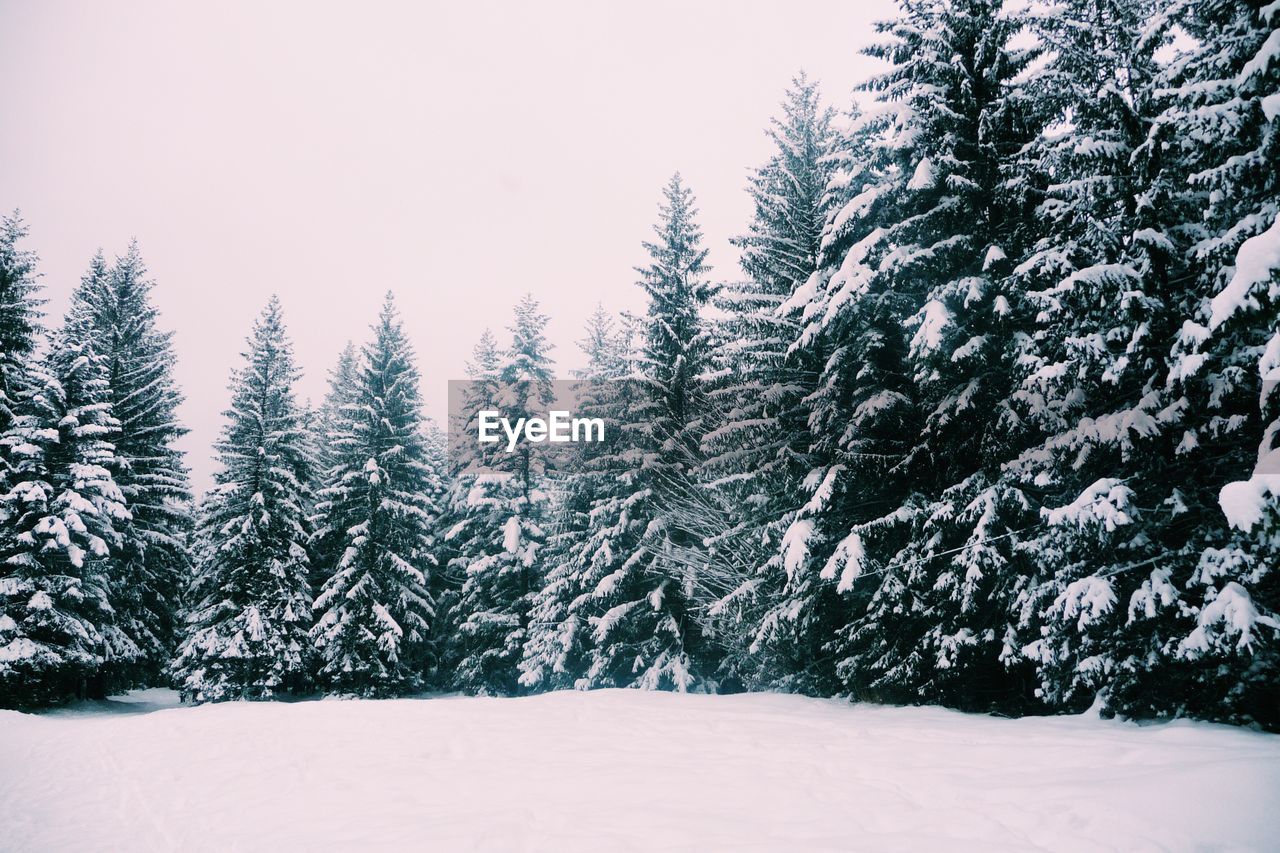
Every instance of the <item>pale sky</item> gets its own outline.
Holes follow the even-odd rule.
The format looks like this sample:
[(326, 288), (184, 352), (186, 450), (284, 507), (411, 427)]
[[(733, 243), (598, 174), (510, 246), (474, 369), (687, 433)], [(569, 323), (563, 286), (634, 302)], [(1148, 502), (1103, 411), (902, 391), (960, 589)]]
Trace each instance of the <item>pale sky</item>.
[(58, 318), (95, 248), (115, 256), (136, 236), (154, 279), (163, 326), (175, 331), (178, 379), (188, 398), (179, 415), (192, 431), (183, 444), (197, 489), (207, 487), (215, 465), (208, 452), (227, 402), (226, 383), (252, 321), (274, 291), (281, 297), (304, 376), (299, 394), (319, 401), (329, 368), (346, 339), (364, 340), (386, 290), (394, 289), (423, 373), (428, 413), (443, 416), (447, 380), (462, 378), (469, 349), (486, 325), (503, 340), (513, 304), (528, 290), (542, 301), (562, 371), (581, 363), (574, 341), (598, 300), (614, 311), (644, 306), (632, 267), (642, 262), (663, 184), (678, 168), (697, 195), (716, 279), (739, 275), (729, 239), (749, 222), (746, 174), (770, 154), (764, 131), (790, 80), (801, 68), (820, 81), (827, 101), (842, 110), (853, 98), (853, 87), (878, 67), (857, 50), (874, 38), (871, 22), (893, 14), (889, 0), (866, 2), (424, 3), (0, 2), (0, 79), (5, 80), (0, 156), (0, 209), (21, 208), (39, 256), (51, 320)]

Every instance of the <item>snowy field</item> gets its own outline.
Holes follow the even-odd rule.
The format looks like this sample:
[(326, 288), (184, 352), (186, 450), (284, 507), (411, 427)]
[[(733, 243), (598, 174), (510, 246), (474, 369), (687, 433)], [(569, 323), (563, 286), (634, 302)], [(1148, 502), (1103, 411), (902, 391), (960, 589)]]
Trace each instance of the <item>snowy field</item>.
[(692, 696), (624, 691), (555, 694), (523, 699), (440, 698), (420, 700), (234, 704), (175, 709), (168, 691), (144, 691), (119, 701), (38, 716), (0, 711), (0, 847), (6, 850), (406, 849), (455, 850), (1020, 850), (1276, 850), (1280, 843), (1280, 737), (1186, 722), (1144, 727), (1082, 717), (1006, 720), (933, 709), (871, 707), (782, 695)]

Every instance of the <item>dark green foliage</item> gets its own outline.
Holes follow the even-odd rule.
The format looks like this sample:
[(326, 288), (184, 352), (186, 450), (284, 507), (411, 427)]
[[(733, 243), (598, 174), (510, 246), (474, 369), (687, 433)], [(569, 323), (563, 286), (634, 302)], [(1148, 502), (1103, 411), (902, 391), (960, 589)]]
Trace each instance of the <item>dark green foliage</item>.
[(184, 696), (193, 702), (270, 698), (280, 692), (297, 691), (307, 685), (311, 659), (309, 638), (312, 600), (306, 542), (315, 462), (313, 448), (291, 388), (299, 376), (277, 298), (273, 298), (255, 324), (244, 355), (245, 365), (233, 373), (228, 421), (217, 447), (221, 468), (216, 485), (202, 501), (196, 544), (197, 563), (185, 636), (173, 668)]
[(112, 411), (118, 423), (116, 478), (132, 516), (121, 528), (122, 543), (113, 569), (114, 598), (122, 627), (142, 652), (137, 664), (115, 674), (117, 686), (155, 680), (168, 663), (175, 639), (177, 599), (190, 570), (186, 541), (191, 525), (187, 471), (175, 443), (186, 431), (175, 418), (182, 396), (173, 380), (174, 356), (170, 332), (161, 331), (151, 292), (155, 284), (149, 279), (136, 242), (110, 267), (99, 252), (75, 291), (65, 324), (76, 337), (89, 341), (102, 360)]
[(338, 462), (328, 472), (317, 509), (316, 541), (337, 543), (334, 562), (323, 567), (328, 576), (315, 602), (315, 624), (311, 635), (319, 658), (318, 681), (329, 691), (343, 695), (388, 696), (420, 690), (429, 661), (433, 606), (428, 579), (437, 561), (435, 523), (440, 513), (432, 498), (437, 494), (439, 471), (432, 468), (423, 427), (418, 373), (411, 348), (389, 294), (370, 341), (363, 350), (354, 399), (345, 406), (330, 443)]

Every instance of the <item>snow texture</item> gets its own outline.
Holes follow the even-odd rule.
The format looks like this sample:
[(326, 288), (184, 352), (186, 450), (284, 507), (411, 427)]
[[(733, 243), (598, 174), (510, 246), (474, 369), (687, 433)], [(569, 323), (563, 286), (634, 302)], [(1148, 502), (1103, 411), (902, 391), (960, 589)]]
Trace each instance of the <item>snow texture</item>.
[(1229, 483), (1221, 489), (1219, 499), (1220, 505), (1230, 525), (1242, 531), (1249, 531), (1264, 517), (1269, 495), (1280, 498), (1280, 474), (1258, 474), (1247, 480)]
[(930, 159), (926, 157), (919, 162), (910, 180), (907, 185), (908, 189), (916, 190), (930, 188), (935, 182), (936, 178), (934, 165)]
[(1109, 532), (1130, 522), (1130, 517), (1125, 511), (1133, 492), (1116, 478), (1101, 478), (1091, 485), (1072, 503), (1064, 507), (1041, 510), (1046, 523), (1055, 526), (1069, 524), (1085, 525), (1094, 522), (1101, 523)]
[[(1280, 218), (1277, 218), (1267, 231), (1252, 237), (1243, 243), (1238, 252), (1235, 272), (1228, 284), (1211, 302), (1210, 328), (1215, 330), (1239, 311), (1251, 306), (1256, 306), (1255, 291), (1259, 285), (1266, 283), (1280, 267)], [(1274, 34), (1280, 36), (1280, 29)]]
[(235, 703), (164, 709), (164, 690), (41, 717), (0, 711), (0, 847), (13, 850), (320, 850), (353, 849), (484, 850), (878, 850), (1019, 851), (1273, 849), (1280, 782), (1280, 737), (1186, 721), (1142, 727), (1088, 716), (1009, 720), (923, 707), (880, 707), (773, 694), (714, 696), (610, 690), (556, 693), (521, 699), (450, 698), (286, 703)]

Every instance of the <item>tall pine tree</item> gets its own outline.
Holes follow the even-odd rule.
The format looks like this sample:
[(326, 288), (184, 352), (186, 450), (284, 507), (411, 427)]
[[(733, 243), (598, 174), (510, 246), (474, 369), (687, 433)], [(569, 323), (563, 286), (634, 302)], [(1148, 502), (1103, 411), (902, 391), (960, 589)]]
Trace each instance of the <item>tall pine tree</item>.
[[(343, 462), (337, 444), (350, 413), (348, 407), (354, 404), (358, 387), (359, 355), (353, 343), (349, 341), (341, 352), (336, 363), (329, 373), (328, 389), (312, 423), (312, 439), (315, 450), (317, 483), (328, 482), (331, 471)], [(345, 547), (342, 531), (330, 530), (322, 534), (318, 533), (310, 539), (311, 569), (310, 586), (313, 597), (318, 594), (328, 577), (328, 567), (335, 565)]]
[[(1186, 537), (1200, 515), (1197, 483), (1185, 481), (1173, 466), (1184, 407), (1166, 391), (1162, 376), (1171, 339), (1183, 321), (1178, 298), (1183, 266), (1169, 235), (1170, 182), (1160, 168), (1167, 147), (1157, 128), (1159, 3), (1075, 0), (1031, 17), (1031, 27), (1048, 51), (1048, 61), (1029, 86), (1045, 113), (1043, 130), (1027, 151), (1028, 171), (1044, 185), (1037, 208), (1038, 233), (1012, 273), (1034, 313), (1032, 330), (1019, 358), (1024, 375), (1011, 403), (1040, 438), (1006, 468), (1007, 479), (1038, 512), (1042, 523), (1017, 543), (1030, 575), (1016, 601), (1004, 658), (1014, 666), (1020, 653), (1036, 664), (1037, 697), (1055, 706), (1082, 709), (1100, 696), (1110, 711), (1118, 684), (1143, 673), (1161, 642), (1145, 619), (1129, 620), (1125, 603), (1144, 587), (1163, 597), (1168, 573), (1186, 573), (1193, 562)], [(1152, 698), (1163, 686), (1151, 683)]]
[(46, 356), (30, 371), (28, 392), (19, 401), (9, 428), (0, 439), (12, 464), (7, 488), (0, 496), (0, 690), (0, 705), (41, 705), (73, 698), (101, 698), (105, 693), (104, 675), (134, 661), (141, 651), (118, 623), (113, 600), (112, 555), (122, 542), (118, 530), (131, 520), (124, 496), (111, 475), (118, 466), (113, 443), (118, 427), (111, 411), (103, 361), (89, 344), (64, 333), (54, 336)]
[(1237, 0), (1173, 4), (1156, 23), (1178, 26), (1194, 37), (1194, 46), (1171, 61), (1159, 81), (1165, 92), (1164, 109), (1152, 134), (1168, 144), (1163, 166), (1173, 183), (1178, 222), (1171, 233), (1189, 263), (1180, 308), (1186, 318), (1175, 341), (1168, 385), (1185, 400), (1182, 433), (1175, 450), (1181, 519), (1198, 522), (1184, 549), (1190, 557), (1176, 573), (1158, 562), (1127, 603), (1127, 620), (1159, 640), (1159, 648), (1142, 674), (1117, 684), (1113, 703), (1130, 714), (1176, 713), (1280, 727), (1280, 580), (1274, 568), (1280, 558), (1280, 271), (1280, 179), (1273, 165), (1280, 153), (1280, 9)]
[(191, 524), (187, 472), (175, 443), (186, 431), (176, 420), (176, 410), (182, 399), (173, 377), (175, 360), (170, 333), (161, 331), (151, 295), (154, 283), (149, 279), (136, 242), (110, 268), (99, 252), (73, 294), (67, 321), (79, 337), (90, 341), (103, 363), (112, 410), (119, 424), (116, 479), (128, 504), (132, 520), (121, 527), (122, 542), (113, 584), (121, 625), (142, 651), (139, 668), (117, 674), (120, 682), (155, 678), (168, 662), (174, 639), (178, 592), (190, 572), (186, 540)]
[(684, 691), (702, 685), (714, 670), (718, 651), (704, 635), (692, 602), (697, 594), (709, 601), (723, 593), (704, 592), (698, 518), (685, 510), (699, 456), (701, 417), (706, 411), (703, 372), (707, 366), (709, 339), (701, 312), (715, 292), (706, 277), (708, 270), (693, 194), (676, 173), (666, 187), (654, 241), (644, 243), (651, 263), (638, 270), (650, 303), (642, 322), (637, 379), (621, 385), (610, 427), (619, 430), (620, 439), (612, 454), (598, 464), (612, 484), (597, 497), (586, 532), (571, 559), (588, 568), (583, 577), (584, 593), (574, 608), (592, 631), (588, 667), (579, 686), (627, 686)]
[[(892, 347), (905, 379), (896, 401), (909, 400), (912, 426), (896, 452), (871, 463), (885, 472), (888, 487), (859, 488), (858, 499), (885, 497), (872, 516), (856, 517), (832, 555), (845, 589), (861, 570), (876, 564), (876, 573), (851, 592), (859, 613), (840, 643), (847, 645), (837, 665), (841, 680), (852, 693), (910, 701), (925, 697), (972, 708), (1008, 703), (1019, 687), (1008, 684), (1001, 660), (1008, 599), (1018, 578), (1007, 536), (1026, 521), (1026, 509), (1016, 495), (998, 485), (1001, 465), (1015, 453), (1019, 429), (1007, 402), (1016, 380), (1018, 296), (1010, 291), (1005, 260), (1025, 240), (1029, 209), (1022, 187), (1010, 180), (1015, 155), (1032, 139), (1033, 113), (1015, 79), (1035, 54), (1010, 46), (1021, 25), (991, 0), (906, 3), (901, 18), (882, 28), (890, 40), (867, 51), (894, 63), (894, 69), (868, 84), (897, 113), (880, 138), (879, 235), (874, 248), (875, 270), (865, 307), (875, 312), (882, 297), (898, 324)], [(863, 436), (850, 429), (849, 468), (866, 470), (856, 446)], [(861, 406), (895, 405), (895, 398), (872, 397)]]
[[(456, 564), (466, 573), (457, 604), (457, 660), (453, 666), (454, 686), (470, 692), (505, 695), (519, 691), (518, 669), (529, 630), (530, 611), (535, 591), (541, 587), (544, 572), (545, 518), (549, 498), (544, 486), (547, 444), (533, 445), (525, 440), (510, 453), (504, 448), (485, 454), (484, 466), (469, 479), (461, 530), (455, 526), (453, 538), (466, 531), (467, 550)], [(527, 296), (516, 306), (510, 346), (498, 361), (493, 409), (512, 424), (531, 417), (545, 417), (555, 397), (552, 385), (550, 347), (545, 338), (547, 319), (532, 296)], [(477, 432), (460, 437), (462, 441), (475, 441)], [(487, 361), (490, 357), (482, 349), (477, 355)]]
[(354, 402), (343, 407), (346, 415), (333, 434), (331, 452), (339, 458), (319, 495), (317, 540), (335, 538), (342, 544), (335, 561), (324, 569), (330, 574), (315, 602), (315, 624), (311, 634), (319, 659), (319, 680), (328, 691), (342, 695), (385, 696), (420, 690), (429, 661), (433, 606), (429, 586), (437, 549), (433, 528), (439, 513), (430, 496), (437, 493), (439, 473), (429, 465), (421, 407), (418, 369), (390, 293), (364, 350)]
[(307, 550), (307, 523), (315, 464), (313, 447), (292, 389), (299, 376), (278, 300), (274, 296), (254, 324), (242, 366), (233, 372), (227, 422), (216, 448), (222, 468), (210, 493), (203, 499), (196, 540), (198, 556), (186, 634), (173, 668), (185, 697), (194, 702), (234, 699), (268, 699), (281, 692), (299, 690), (307, 683), (311, 657), (310, 630), (312, 601)]
[(530, 688), (557, 689), (578, 686), (578, 680), (587, 667), (592, 642), (584, 604), (599, 577), (593, 570), (613, 560), (608, 548), (592, 549), (581, 546), (593, 527), (596, 503), (619, 487), (609, 464), (625, 438), (617, 428), (629, 405), (634, 384), (627, 381), (633, 371), (633, 317), (624, 317), (620, 324), (599, 304), (587, 322), (584, 338), (578, 344), (586, 359), (586, 367), (575, 372), (574, 413), (581, 418), (600, 418), (607, 426), (603, 441), (584, 442), (573, 447), (560, 472), (561, 485), (545, 556), (546, 573), (531, 605), (529, 633), (520, 665), (520, 683)]
[[(0, 435), (8, 429), (14, 417), (13, 409), (22, 393), (28, 360), (35, 348), (38, 329), (40, 300), (36, 268), (37, 259), (34, 252), (19, 246), (29, 231), (16, 210), (0, 221)], [(0, 485), (4, 484), (10, 464), (6, 456), (0, 456)]]
[(775, 118), (768, 133), (776, 151), (751, 177), (749, 189), (755, 211), (748, 233), (733, 241), (742, 249), (741, 265), (748, 278), (725, 287), (715, 300), (724, 317), (717, 325), (709, 398), (714, 414), (703, 442), (707, 457), (698, 473), (716, 499), (703, 509), (724, 532), (710, 536), (708, 562), (719, 570), (731, 592), (713, 606), (732, 646), (724, 665), (729, 676), (757, 685), (783, 683), (793, 678), (799, 645), (792, 637), (777, 644), (760, 641), (759, 628), (783, 600), (787, 574), (783, 566), (781, 540), (804, 500), (801, 482), (811, 469), (810, 399), (823, 363), (821, 351), (794, 347), (803, 327), (794, 297), (809, 285), (818, 272), (829, 198), (828, 187), (836, 173), (834, 113), (822, 104), (815, 84), (802, 74), (791, 83), (780, 118)]

